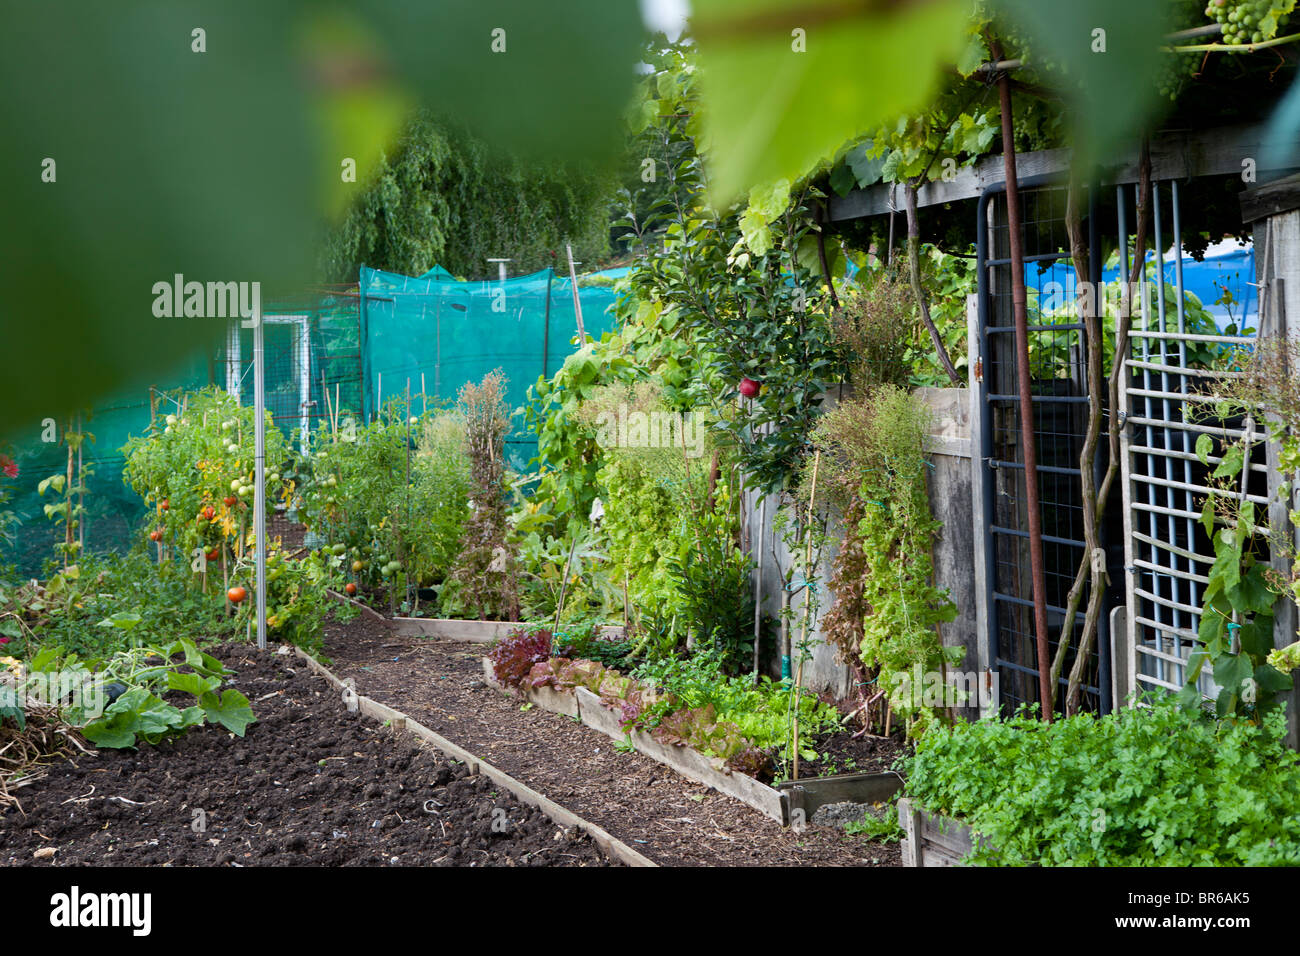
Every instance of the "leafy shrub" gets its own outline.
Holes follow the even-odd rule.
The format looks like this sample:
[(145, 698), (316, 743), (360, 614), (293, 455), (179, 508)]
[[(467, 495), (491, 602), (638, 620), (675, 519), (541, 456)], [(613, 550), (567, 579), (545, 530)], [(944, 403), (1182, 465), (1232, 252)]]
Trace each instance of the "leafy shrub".
[(1268, 717), (1263, 728), (1235, 721), (1214, 722), (1184, 714), (1170, 698), (1152, 699), (1150, 707), (1124, 709), (1100, 718), (1084, 714), (1046, 724), (1029, 714), (933, 728), (921, 740), (907, 766), (907, 793), (929, 811), (961, 818), (985, 838), (972, 861), (998, 865), (1107, 865), (1111, 866), (1300, 865), (1300, 820), (1294, 809), (1300, 799), (1300, 756), (1284, 747), (1285, 718), (1279, 712)]
[(298, 515), (307, 526), (330, 542), (350, 551), (349, 566), (357, 566), (354, 575), (361, 583), (394, 585), (408, 580), (428, 588), (442, 583), (458, 551), (468, 514), (469, 462), (463, 443), (463, 419), (452, 411), (412, 417), (408, 405), (393, 398), (370, 425), (318, 430), (313, 437), (313, 453), (296, 474)]
[(833, 315), (831, 323), (832, 338), (842, 351), (855, 387), (863, 394), (870, 388), (880, 384), (891, 384), (906, 388), (910, 377), (909, 351), (918, 323), (914, 297), (907, 279), (887, 268), (873, 275), (868, 273), (860, 289), (846, 294), (843, 307)]
[(495, 677), (504, 686), (515, 688), (520, 686), (528, 677), (534, 665), (545, 662), (551, 657), (552, 637), (551, 630), (544, 628), (515, 628), (508, 635), (497, 642), (487, 655), (492, 664)]

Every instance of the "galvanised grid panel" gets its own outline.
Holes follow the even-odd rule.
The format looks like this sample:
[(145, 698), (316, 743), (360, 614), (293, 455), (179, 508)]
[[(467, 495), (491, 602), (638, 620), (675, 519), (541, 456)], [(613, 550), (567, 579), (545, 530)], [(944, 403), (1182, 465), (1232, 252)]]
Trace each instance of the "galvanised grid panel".
[[(1264, 434), (1255, 422), (1239, 419), (1223, 421), (1214, 418), (1214, 394), (1217, 382), (1240, 375), (1232, 356), (1255, 345), (1255, 334), (1225, 335), (1215, 329), (1190, 325), (1183, 282), (1179, 196), (1177, 181), (1169, 183), (1167, 200), (1160, 183), (1152, 184), (1154, 246), (1163, 252), (1169, 245), (1174, 251), (1172, 264), (1161, 261), (1159, 280), (1143, 281), (1122, 383), (1122, 405), (1127, 417), (1122, 435), (1129, 635), (1134, 651), (1129, 685), (1139, 690), (1162, 689), (1177, 692), (1186, 682), (1186, 661), (1193, 651), (1208, 572), (1214, 561), (1212, 541), (1198, 521), (1208, 492), (1207, 476), (1221, 459), (1214, 455), (1206, 468), (1194, 455), (1200, 434), (1231, 441), (1246, 436), (1251, 450), (1241, 496), (1262, 505), (1267, 504)], [(1125, 275), (1131, 265), (1126, 226), (1135, 187), (1116, 190)], [(1197, 681), (1203, 694), (1213, 696), (1217, 691), (1207, 668)], [(1251, 316), (1242, 316), (1237, 328), (1249, 331)], [(1164, 230), (1167, 217), (1174, 233), (1168, 242)]]

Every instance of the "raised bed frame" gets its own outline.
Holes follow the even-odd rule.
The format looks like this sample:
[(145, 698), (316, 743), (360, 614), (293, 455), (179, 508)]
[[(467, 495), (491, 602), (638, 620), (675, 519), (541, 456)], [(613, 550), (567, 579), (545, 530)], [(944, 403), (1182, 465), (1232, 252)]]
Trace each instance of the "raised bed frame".
[(898, 800), (898, 818), (905, 835), (901, 842), (903, 865), (907, 867), (936, 867), (965, 865), (963, 861), (975, 847), (978, 837), (970, 827), (954, 819), (928, 813), (906, 797)]
[(472, 774), (482, 774), (523, 802), (539, 809), (558, 825), (567, 828), (577, 827), (586, 832), (609, 857), (632, 867), (656, 867), (656, 864), (597, 825), (580, 817), (399, 711), (363, 695), (356, 694), (352, 686), (300, 649), (295, 649), (295, 653), (313, 672), (326, 680), (336, 691), (347, 692), (356, 702), (359, 713), (386, 723), (393, 731), (409, 733), (434, 747), (450, 758), (466, 765)]
[(806, 824), (817, 807), (827, 803), (846, 800), (867, 803), (884, 802), (901, 789), (902, 779), (893, 773), (855, 774), (784, 782), (774, 788), (746, 775), (730, 771), (721, 760), (685, 746), (665, 744), (644, 731), (623, 729), (619, 712), (604, 704), (599, 696), (580, 686), (568, 693), (551, 687), (509, 689), (496, 680), (491, 661), (485, 657), (482, 662), (486, 682), (504, 693), (513, 693), (541, 709), (581, 720), (584, 725), (613, 739), (630, 745), (639, 753), (669, 767), (685, 778), (705, 785), (744, 803), (783, 825)]

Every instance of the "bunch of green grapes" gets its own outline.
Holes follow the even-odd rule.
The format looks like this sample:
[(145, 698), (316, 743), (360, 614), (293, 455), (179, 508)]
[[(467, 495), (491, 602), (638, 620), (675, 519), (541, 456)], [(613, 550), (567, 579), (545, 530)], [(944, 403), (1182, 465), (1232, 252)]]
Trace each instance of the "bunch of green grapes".
[[(1201, 57), (1185, 54), (1167, 53), (1162, 55), (1159, 72), (1155, 82), (1160, 96), (1171, 101), (1176, 100), (1190, 78), (1200, 69)], [(1171, 6), (1169, 28), (1172, 32), (1199, 26), (1203, 23), (1201, 0), (1182, 0)]]
[(1167, 53), (1161, 55), (1160, 70), (1156, 80), (1157, 89), (1161, 97), (1173, 101), (1179, 96), (1187, 82), (1198, 70), (1200, 61), (1197, 57), (1184, 54)]
[(1222, 25), (1223, 43), (1235, 45), (1245, 45), (1273, 39), (1288, 19), (1295, 6), (1295, 0), (1210, 0), (1205, 9), (1206, 16)]

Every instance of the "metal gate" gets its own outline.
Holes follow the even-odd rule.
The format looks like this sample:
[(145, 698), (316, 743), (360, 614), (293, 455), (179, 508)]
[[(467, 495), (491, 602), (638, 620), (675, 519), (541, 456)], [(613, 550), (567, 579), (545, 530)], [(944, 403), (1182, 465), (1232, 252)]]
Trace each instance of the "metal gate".
[[(978, 478), (982, 485), (984, 533), (983, 576), (990, 667), (998, 676), (999, 703), (1004, 713), (1039, 699), (1026, 500), (1011, 284), (1011, 264), (1004, 184), (986, 189), (978, 205), (978, 363), (975, 377), (981, 403)], [(1028, 179), (1021, 186), (1034, 428), (1038, 453), (1038, 473), (1050, 649), (1054, 655), (1066, 612), (1067, 597), (1085, 548), (1079, 458), (1088, 419), (1087, 346), (1082, 322), (1072, 313), (1074, 282), (1065, 227), (1065, 190)], [(1110, 708), (1109, 641), (1104, 616), (1085, 682), (1084, 708), (1104, 712)], [(1087, 220), (1093, 288), (1100, 284), (1101, 270), (1095, 206), (1090, 200)], [(1065, 278), (1065, 296), (1044, 295), (1044, 285)], [(1077, 611), (1076, 636), (1084, 617)], [(1073, 660), (1067, 659), (1063, 674), (1068, 673)]]

